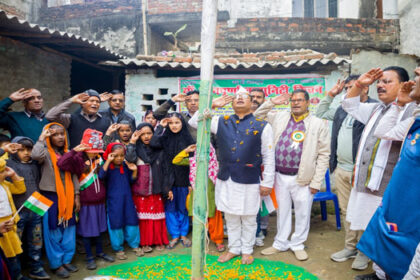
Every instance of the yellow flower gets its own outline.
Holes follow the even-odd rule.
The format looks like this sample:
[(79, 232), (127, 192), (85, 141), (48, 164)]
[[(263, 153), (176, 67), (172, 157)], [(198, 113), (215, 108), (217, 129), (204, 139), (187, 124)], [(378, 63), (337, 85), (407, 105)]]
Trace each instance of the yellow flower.
[(250, 121), (250, 124), (253, 124), (253, 121)]
[(261, 122), (262, 120), (263, 119), (256, 118), (256, 122), (257, 121)]
[(236, 120), (236, 123), (239, 124), (241, 122), (238, 120)]
[(229, 115), (225, 115), (224, 118), (226, 120), (230, 119), (229, 118)]
[(242, 145), (244, 142), (242, 141), (238, 144)]
[(260, 132), (258, 130), (254, 130), (253, 133), (255, 135), (256, 135)]
[(241, 160), (239, 158), (235, 161), (239, 162)]

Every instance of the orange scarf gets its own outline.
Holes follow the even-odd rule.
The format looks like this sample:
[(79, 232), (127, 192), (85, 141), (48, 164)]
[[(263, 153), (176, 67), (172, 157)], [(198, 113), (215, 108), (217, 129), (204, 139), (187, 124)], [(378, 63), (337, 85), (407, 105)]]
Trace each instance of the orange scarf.
[[(46, 143), (47, 147), (52, 163), (54, 171), (56, 190), (58, 198), (58, 224), (60, 224), (64, 221), (65, 226), (67, 221), (71, 219), (73, 214), (74, 200), (74, 187), (72, 179), (72, 176), (70, 172), (65, 172), (65, 184), (64, 186), (60, 175), (60, 171), (57, 165), (57, 157), (56, 153), (52, 147), (50, 137), (46, 137)], [(64, 129), (65, 136), (64, 153), (68, 152), (68, 146), (67, 133), (65, 128), (60, 123), (53, 122), (46, 125), (43, 130), (48, 129), (53, 125), (58, 125)]]

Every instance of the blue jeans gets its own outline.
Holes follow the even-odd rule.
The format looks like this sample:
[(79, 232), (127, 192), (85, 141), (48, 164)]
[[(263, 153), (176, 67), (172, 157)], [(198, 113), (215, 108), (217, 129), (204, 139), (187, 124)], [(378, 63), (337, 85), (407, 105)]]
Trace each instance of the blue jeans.
[(32, 271), (39, 271), (42, 267), (41, 257), (42, 243), (43, 243), (42, 236), (42, 217), (31, 211), (26, 209), (24, 209), (19, 213), (20, 219), (17, 225), (17, 232), (22, 242), (26, 247), (27, 255), (30, 260), (30, 264)]

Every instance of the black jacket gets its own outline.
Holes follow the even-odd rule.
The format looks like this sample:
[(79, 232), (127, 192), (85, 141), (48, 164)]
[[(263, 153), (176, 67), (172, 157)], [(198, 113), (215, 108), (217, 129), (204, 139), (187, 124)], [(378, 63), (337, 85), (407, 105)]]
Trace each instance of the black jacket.
[[(337, 166), (337, 150), (338, 142), (337, 144), (338, 134), (344, 120), (347, 116), (347, 111), (346, 113), (342, 107), (343, 106), (339, 106), (334, 116), (332, 129), (331, 142), (330, 170), (331, 174)], [(353, 164), (356, 158), (359, 142), (364, 129), (365, 125), (355, 119), (353, 126), (352, 137), (352, 146)], [(379, 102), (376, 100), (368, 97), (367, 103), (374, 103)]]
[[(129, 122), (132, 128), (132, 131), (135, 131), (136, 128), (135, 117), (131, 114), (123, 109), (121, 113), (118, 116), (117, 122), (116, 123), (120, 123), (121, 121), (125, 120)], [(113, 120), (112, 115), (111, 109), (109, 107), (109, 109), (102, 111), (99, 112), (102, 116), (103, 117), (109, 120), (111, 124), (115, 123)]]

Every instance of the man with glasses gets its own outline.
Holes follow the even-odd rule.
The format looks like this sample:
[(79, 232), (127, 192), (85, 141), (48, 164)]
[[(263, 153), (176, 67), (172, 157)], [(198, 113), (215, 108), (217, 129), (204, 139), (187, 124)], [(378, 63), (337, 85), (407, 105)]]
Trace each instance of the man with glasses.
[[(396, 66), (392, 66), (384, 69), (376, 68), (372, 69), (358, 78), (354, 85), (349, 91), (342, 103), (343, 109), (354, 118), (365, 125), (360, 141), (356, 158), (351, 191), (347, 209), (346, 221), (350, 224), (350, 230), (359, 231), (364, 231), (377, 208), (381, 203), (383, 195), (391, 177), (394, 168), (399, 158), (401, 145), (401, 141), (382, 140), (376, 137), (374, 133), (379, 123), (386, 113), (391, 108), (391, 104), (396, 101), (398, 93), (404, 82), (408, 81), (409, 77), (407, 71), (403, 68)], [(377, 81), (376, 87), (380, 103), (362, 103), (360, 100), (360, 94), (368, 87)], [(412, 102), (403, 106), (398, 116), (398, 123), (412, 116), (415, 106)], [(369, 258), (359, 251), (357, 259), (361, 262), (356, 267), (352, 266), (353, 269), (362, 270), (368, 268)], [(360, 276), (356, 279), (377, 279), (375, 275)], [(380, 277), (380, 269), (375, 269)]]
[[(270, 111), (276, 105), (288, 104), (290, 95), (282, 94), (267, 101), (253, 114), (261, 119), (267, 117), (268, 122), (272, 125), (273, 129), (275, 150), (275, 189), (277, 200), (279, 206), (277, 216), (277, 233), (272, 247), (265, 249), (260, 253), (264, 255), (270, 255), (291, 249), (294, 253), (296, 258), (301, 261), (309, 258), (303, 247), (309, 232), (311, 208), (314, 194), (318, 192), (322, 184), (328, 165), (330, 150), (330, 138), (327, 122), (312, 115), (308, 110), (310, 102), (308, 92), (303, 89), (294, 90), (290, 97), (291, 112), (287, 111)], [(292, 227), (292, 202), (294, 206), (295, 218), (295, 231), (289, 240)]]
[[(331, 146), (330, 169), (330, 173), (334, 175), (334, 182), (340, 206), (341, 214), (345, 217), (351, 189), (351, 182), (359, 141), (364, 128), (364, 124), (356, 120), (350, 115), (340, 106), (337, 108), (331, 105), (344, 88), (345, 94), (351, 88), (359, 77), (359, 75), (351, 75), (344, 81), (338, 80), (336, 84), (325, 96), (317, 108), (316, 115), (321, 118), (333, 121), (332, 130)], [(364, 269), (366, 262), (360, 259), (361, 255), (357, 253), (356, 245), (361, 236), (362, 232), (350, 230), (350, 224), (345, 222), (345, 248), (329, 256), (333, 261), (340, 262), (344, 262), (351, 258), (355, 258), (352, 265), (352, 269)], [(361, 102), (373, 103), (377, 101), (368, 96), (368, 86), (361, 92), (360, 99)]]
[[(218, 261), (222, 263), (226, 262), (237, 256), (242, 255), (242, 264), (251, 264), (254, 260), (252, 256), (256, 236), (257, 226), (256, 218), (261, 202), (261, 196), (270, 195), (274, 182), (274, 150), (272, 144), (273, 137), (271, 126), (265, 121), (254, 116), (251, 109), (252, 104), (249, 93), (241, 86), (234, 96), (226, 95), (213, 100), (212, 108), (220, 108), (231, 102), (235, 114), (223, 116), (213, 116), (211, 122), (211, 132), (217, 135), (219, 147), (219, 170), (215, 187), (215, 198), (217, 209), (224, 212), (228, 234), (228, 246), (229, 250), (220, 256)], [(198, 113), (196, 112), (189, 122), (192, 127), (198, 127)], [(264, 171), (261, 180), (261, 167), (263, 163)]]
[(134, 116), (126, 111), (125, 110), (125, 95), (123, 91), (117, 90), (112, 90), (109, 97), (108, 101), (109, 107), (108, 109), (100, 112), (103, 117), (109, 119), (111, 124), (119, 123), (122, 121), (128, 121), (133, 131), (136, 129), (136, 125)]
[[(11, 134), (11, 138), (18, 136), (26, 136), (36, 142), (40, 135), (44, 126), (49, 122), (45, 117), (43, 110), (43, 98), (40, 91), (36, 89), (22, 89), (19, 90), (10, 94), (10, 96), (0, 101), (0, 127), (9, 130)], [(20, 112), (9, 112), (9, 108), (14, 102), (22, 101), (24, 108), (24, 110)]]
[[(198, 109), (199, 103), (199, 90), (188, 91), (186, 94), (181, 93), (176, 95), (162, 104), (162, 105), (153, 112), (154, 117), (158, 120), (165, 118), (168, 112), (176, 103), (181, 102), (185, 102), (188, 112), (181, 112), (184, 118), (187, 123)], [(189, 131), (194, 140), (196, 140), (197, 134), (197, 130), (193, 128), (189, 125), (188, 128)]]

